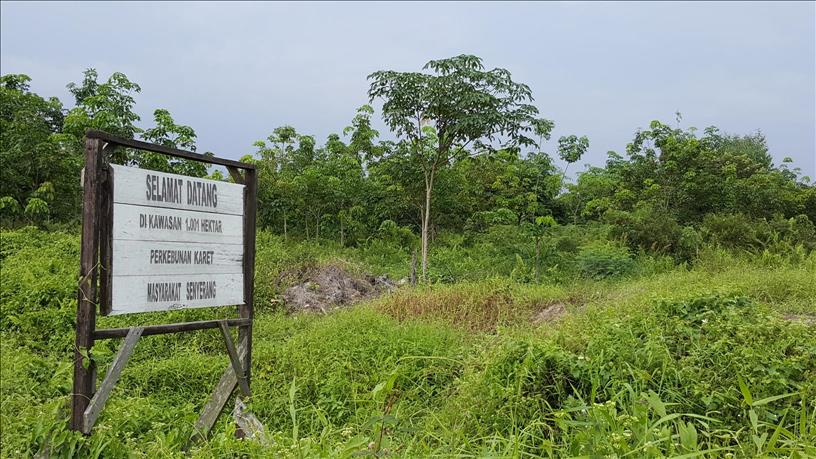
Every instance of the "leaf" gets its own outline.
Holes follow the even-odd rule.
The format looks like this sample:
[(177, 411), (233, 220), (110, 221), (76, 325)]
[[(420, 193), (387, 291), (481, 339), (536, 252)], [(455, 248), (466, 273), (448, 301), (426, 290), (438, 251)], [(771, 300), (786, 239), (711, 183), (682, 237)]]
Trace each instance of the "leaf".
[(758, 451), (762, 450), (762, 447), (767, 437), (767, 432), (764, 432), (761, 436), (753, 435), (752, 438), (755, 445)]
[(650, 428), (654, 428), (663, 423), (677, 418), (683, 416), (683, 414), (679, 413), (674, 413), (662, 417), (655, 423)]
[(753, 399), (750, 391), (748, 387), (743, 379), (739, 374), (737, 377), (739, 388), (744, 398), (745, 402), (749, 405), (753, 405)]
[(647, 394), (646, 399), (651, 408), (661, 417), (666, 417), (666, 406), (664, 402), (663, 403), (658, 394), (653, 391), (649, 391), (648, 396)]
[(787, 411), (786, 411), (773, 433), (767, 445), (767, 450), (771, 450), (774, 449), (776, 443), (783, 430), (783, 426), (788, 413)]
[(753, 428), (756, 433), (758, 429), (758, 416), (756, 412), (752, 409), (750, 410), (749, 411), (749, 417)]
[(794, 395), (798, 395), (798, 392), (791, 393), (778, 395), (765, 398), (758, 400), (750, 404), (753, 407), (761, 406), (774, 401), (789, 397)]

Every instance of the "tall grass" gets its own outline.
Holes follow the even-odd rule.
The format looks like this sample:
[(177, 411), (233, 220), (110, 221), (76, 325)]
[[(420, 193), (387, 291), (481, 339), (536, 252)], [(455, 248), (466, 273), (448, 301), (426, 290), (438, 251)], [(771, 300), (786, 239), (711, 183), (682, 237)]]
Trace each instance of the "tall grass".
[[(0, 456), (29, 457), (46, 452), (57, 457), (316, 457), (539, 456), (695, 457), (814, 456), (816, 447), (816, 329), (804, 321), (785, 320), (785, 314), (816, 316), (816, 258), (812, 255), (754, 255), (709, 249), (693, 265), (670, 267), (635, 255), (635, 270), (623, 276), (595, 280), (561, 273), (539, 284), (507, 274), (463, 283), (408, 287), (364, 305), (325, 317), (282, 314), (274, 300), (286, 285), (287, 273), (326, 263), (342, 263), (351, 270), (370, 271), (367, 260), (392, 260), (386, 270), (398, 274), (399, 248), (380, 257), (372, 251), (290, 242), (260, 234), (256, 287), (263, 302), (256, 317), (251, 409), (266, 426), (268, 442), (236, 440), (230, 416), (222, 415), (209, 439), (183, 452), (197, 415), (228, 361), (218, 334), (213, 331), (142, 338), (91, 437), (84, 437), (66, 429), (71, 384), (73, 327), (78, 249), (77, 235), (25, 229), (1, 232), (0, 335)], [(226, 307), (216, 309), (101, 319), (100, 327), (227, 316), (235, 313)], [(120, 343), (102, 340), (92, 350), (103, 375)], [(564, 307), (558, 321), (534, 322), (537, 313), (555, 305)]]

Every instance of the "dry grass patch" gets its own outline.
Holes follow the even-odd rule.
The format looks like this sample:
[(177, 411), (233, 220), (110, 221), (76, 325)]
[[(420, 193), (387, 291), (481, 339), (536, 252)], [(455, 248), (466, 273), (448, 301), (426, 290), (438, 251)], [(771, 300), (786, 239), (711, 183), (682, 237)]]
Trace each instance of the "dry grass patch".
[(531, 323), (535, 315), (554, 304), (574, 303), (575, 299), (568, 295), (562, 287), (554, 286), (526, 286), (498, 280), (488, 282), (451, 285), (424, 286), (413, 289), (404, 289), (375, 302), (373, 307), (400, 321), (415, 319), (427, 321), (440, 321), (467, 330), (481, 332), (493, 332), (499, 327)]

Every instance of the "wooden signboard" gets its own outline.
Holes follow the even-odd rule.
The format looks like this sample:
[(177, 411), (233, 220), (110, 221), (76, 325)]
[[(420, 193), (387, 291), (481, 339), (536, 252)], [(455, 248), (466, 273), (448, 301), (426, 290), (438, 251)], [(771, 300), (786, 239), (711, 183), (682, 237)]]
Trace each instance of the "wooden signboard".
[(242, 304), (244, 300), (243, 283), (243, 241), (244, 185), (221, 182), (110, 164), (113, 195), (112, 265), (110, 270), (112, 295), (110, 309), (102, 312), (119, 314), (188, 308)]
[[(143, 336), (219, 328), (231, 361), (195, 426), (199, 435), (206, 435), (236, 387), (248, 398), (251, 368), (256, 196), (257, 178), (254, 165), (114, 136), (100, 131), (86, 133), (83, 187), (83, 216), (71, 428), (89, 434), (139, 339)], [(218, 181), (110, 164), (108, 159), (113, 149), (121, 147), (148, 151), (227, 167), (234, 183)], [(230, 305), (236, 305), (238, 316), (232, 319), (163, 324), (113, 329), (96, 329), (96, 313), (115, 315)], [(94, 340), (125, 338), (102, 383), (96, 388), (96, 367), (92, 353)], [(233, 342), (229, 327), (238, 327), (238, 346)]]

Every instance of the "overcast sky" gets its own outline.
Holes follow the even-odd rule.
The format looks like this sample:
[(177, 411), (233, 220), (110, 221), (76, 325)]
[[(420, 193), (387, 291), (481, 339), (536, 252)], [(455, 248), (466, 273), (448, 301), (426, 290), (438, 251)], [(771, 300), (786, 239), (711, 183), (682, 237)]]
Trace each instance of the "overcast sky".
[[(531, 87), (542, 115), (556, 122), (554, 138), (572, 133), (590, 137), (589, 163), (602, 164), (609, 150), (622, 152), (638, 128), (645, 128), (653, 118), (674, 124), (676, 110), (683, 114), (682, 127), (716, 125), (728, 133), (764, 132), (777, 162), (789, 155), (807, 176), (816, 177), (816, 3), (782, 3), (310, 3), (40, 3), (1, 2), (0, 50), (2, 73), (24, 73), (33, 78), (32, 89), (43, 96), (57, 96), (69, 107), (72, 101), (64, 85), (81, 79), (83, 69), (94, 66), (103, 78), (118, 70), (143, 87), (135, 108), (142, 116), (142, 127), (150, 127), (154, 108), (168, 108), (178, 123), (191, 125), (197, 132), (199, 150), (234, 158), (253, 151), (252, 143), (269, 135), (275, 127), (288, 123), (302, 133), (315, 135), (319, 142), (349, 124), (357, 106), (367, 103), (367, 74), (380, 69), (418, 71), (427, 60), (465, 53), (481, 56), (488, 67), (503, 67)], [(545, 149), (554, 153), (554, 141)], [(378, 115), (377, 126), (386, 134)]]

